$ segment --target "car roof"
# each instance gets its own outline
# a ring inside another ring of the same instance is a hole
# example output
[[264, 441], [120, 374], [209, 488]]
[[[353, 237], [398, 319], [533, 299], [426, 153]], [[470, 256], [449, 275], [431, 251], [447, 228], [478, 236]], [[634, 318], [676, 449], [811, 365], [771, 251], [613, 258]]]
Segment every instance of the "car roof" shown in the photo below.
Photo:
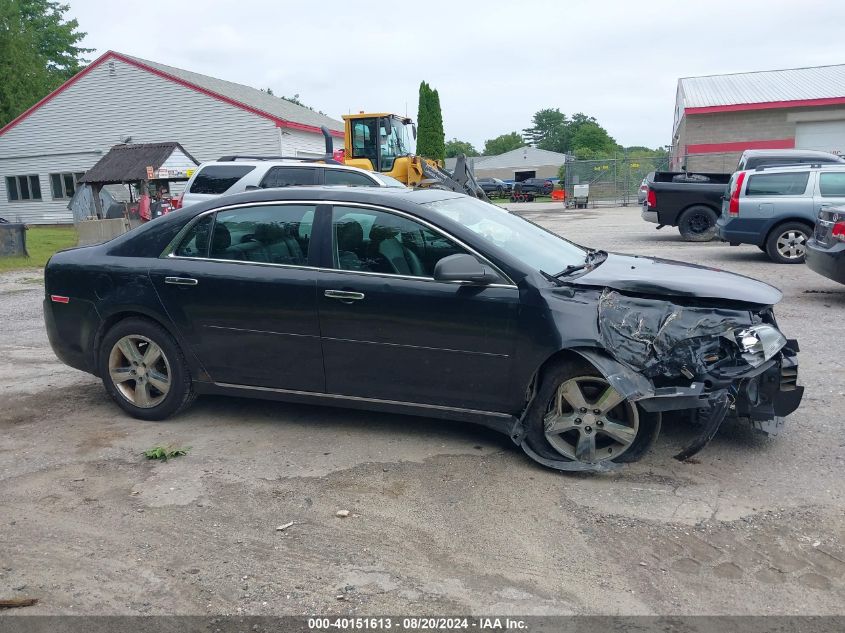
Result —
[[197, 169], [198, 172], [205, 167], [215, 165], [228, 166], [239, 165], [243, 166], [260, 167], [264, 166], [271, 167], [316, 167], [332, 169], [341, 169], [369, 174], [372, 172], [353, 166], [342, 164], [336, 164], [321, 162], [314, 160], [278, 159], [265, 159], [253, 160], [246, 159], [242, 160], [216, 160], [203, 162]]
[[295, 200], [320, 202], [322, 201], [355, 202], [367, 204], [380, 204], [391, 205], [399, 202], [419, 204], [460, 197], [464, 194], [438, 189], [414, 189], [394, 187], [343, 187], [318, 185], [314, 186], [290, 187], [261, 189], [220, 196], [206, 202], [190, 205], [190, 209], [203, 210], [255, 202], [265, 202]]
[[766, 149], [764, 150], [746, 150], [742, 153], [744, 157], [760, 156], [761, 157], [773, 156], [800, 157], [807, 157], [828, 158], [833, 155], [832, 153], [815, 150], [789, 149], [773, 150], [775, 149]]
[[808, 163], [792, 165], [781, 165], [761, 166], [764, 168], [755, 168], [744, 170], [747, 175], [779, 173], [801, 172], [810, 171], [845, 171], [845, 162], [841, 163], [828, 163], [816, 164]]

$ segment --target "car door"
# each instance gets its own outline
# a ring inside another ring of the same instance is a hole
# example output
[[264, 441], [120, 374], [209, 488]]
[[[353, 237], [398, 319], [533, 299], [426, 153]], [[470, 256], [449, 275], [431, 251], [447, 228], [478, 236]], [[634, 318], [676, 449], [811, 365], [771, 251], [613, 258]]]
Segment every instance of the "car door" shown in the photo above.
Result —
[[317, 314], [315, 268], [310, 265], [316, 255], [310, 247], [311, 228], [316, 210], [315, 204], [271, 203], [238, 206], [208, 213], [197, 219], [174, 249], [156, 261], [149, 273], [165, 309], [214, 382], [282, 389], [322, 392], [325, 386]]
[[514, 326], [519, 304], [518, 289], [503, 278], [502, 283], [479, 287], [433, 280], [434, 265], [444, 256], [467, 252], [466, 248], [432, 226], [401, 212], [368, 207], [335, 205], [331, 211], [330, 248], [324, 249], [324, 268], [318, 275], [317, 293], [327, 392], [355, 397], [500, 412], [507, 398], [514, 347]]

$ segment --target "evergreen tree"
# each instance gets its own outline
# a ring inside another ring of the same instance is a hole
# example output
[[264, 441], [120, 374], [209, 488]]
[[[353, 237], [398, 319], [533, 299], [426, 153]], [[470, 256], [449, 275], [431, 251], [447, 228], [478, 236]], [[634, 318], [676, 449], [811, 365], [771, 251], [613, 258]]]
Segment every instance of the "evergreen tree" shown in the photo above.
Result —
[[438, 90], [434, 89], [431, 94], [431, 108], [433, 117], [434, 131], [432, 140], [433, 142], [433, 150], [430, 157], [441, 161], [445, 161], [445, 134], [443, 124], [442, 114]]
[[420, 83], [418, 116], [417, 121], [418, 126], [417, 145], [417, 154], [431, 159], [445, 160], [446, 152], [445, 137], [438, 93], [430, 87], [428, 83], [424, 81]]

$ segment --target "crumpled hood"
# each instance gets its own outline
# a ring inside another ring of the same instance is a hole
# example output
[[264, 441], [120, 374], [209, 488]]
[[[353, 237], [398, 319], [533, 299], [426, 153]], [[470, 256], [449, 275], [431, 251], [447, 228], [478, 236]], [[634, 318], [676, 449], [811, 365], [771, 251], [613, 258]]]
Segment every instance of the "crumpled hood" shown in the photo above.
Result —
[[748, 277], [712, 268], [676, 261], [610, 253], [606, 260], [589, 273], [566, 280], [573, 285], [611, 288], [623, 292], [654, 296], [668, 296], [719, 299], [764, 305], [774, 305], [782, 299], [782, 293], [777, 288]]

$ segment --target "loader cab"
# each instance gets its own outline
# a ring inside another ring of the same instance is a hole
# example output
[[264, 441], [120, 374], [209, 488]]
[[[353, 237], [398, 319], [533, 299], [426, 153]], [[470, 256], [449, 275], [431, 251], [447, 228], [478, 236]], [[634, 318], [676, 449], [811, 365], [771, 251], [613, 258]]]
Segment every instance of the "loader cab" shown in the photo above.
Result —
[[369, 170], [385, 173], [393, 172], [397, 158], [413, 154], [412, 139], [416, 139], [416, 129], [410, 119], [388, 114], [343, 115], [346, 126], [346, 163]]

